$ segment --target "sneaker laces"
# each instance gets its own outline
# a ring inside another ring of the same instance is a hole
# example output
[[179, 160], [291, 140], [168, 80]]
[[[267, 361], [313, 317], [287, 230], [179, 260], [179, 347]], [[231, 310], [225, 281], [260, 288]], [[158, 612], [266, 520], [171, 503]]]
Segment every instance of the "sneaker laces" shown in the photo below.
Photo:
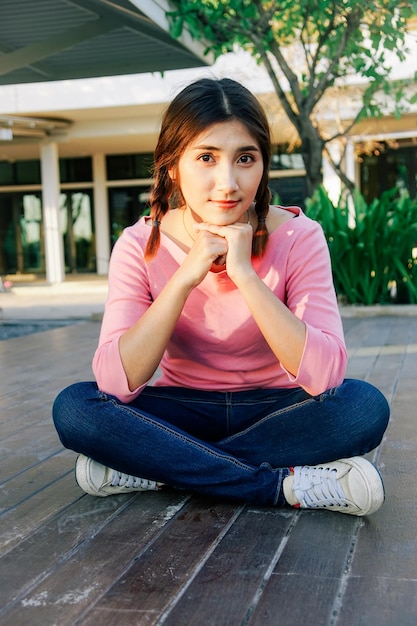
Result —
[[346, 500], [346, 495], [337, 477], [337, 470], [333, 468], [319, 467], [299, 466], [294, 468], [294, 475], [293, 490], [298, 502], [302, 508], [319, 508], [335, 506], [348, 506]]
[[157, 483], [148, 479], [144, 479], [113, 470], [112, 476], [109, 484], [112, 486], [116, 486], [129, 488], [133, 488], [147, 490], [157, 490]]

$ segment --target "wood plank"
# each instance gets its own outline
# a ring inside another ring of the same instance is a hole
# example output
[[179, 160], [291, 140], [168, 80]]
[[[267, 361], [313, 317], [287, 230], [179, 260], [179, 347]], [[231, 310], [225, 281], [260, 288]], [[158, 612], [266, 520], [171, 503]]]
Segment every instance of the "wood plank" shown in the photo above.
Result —
[[[352, 322], [351, 329], [346, 334], [346, 341], [348, 348], [348, 353], [349, 357], [346, 377], [363, 380], [367, 380], [370, 374], [374, 368], [379, 356], [381, 346], [387, 341], [390, 331], [390, 326], [380, 319], [373, 322], [372, 329], [368, 319], [357, 319]], [[346, 319], [343, 324], [346, 325]], [[378, 326], [377, 330], [374, 326]]]
[[368, 346], [383, 345], [390, 332], [390, 328], [393, 324], [393, 318], [377, 317], [379, 318], [355, 318], [354, 320], [342, 320], [345, 329], [349, 321], [350, 321], [350, 327], [345, 334], [346, 342], [351, 351]]
[[[167, 492], [136, 494], [131, 497], [123, 495], [104, 498], [93, 498], [86, 495], [41, 526], [29, 537], [0, 561], [3, 574], [0, 586], [0, 614], [2, 626], [24, 624], [34, 626], [49, 624], [71, 625], [85, 607], [93, 603], [139, 556], [143, 549], [152, 545], [172, 516], [183, 506], [188, 496], [167, 489]], [[22, 571], [26, 576], [22, 582]]]
[[73, 480], [74, 454], [61, 448], [51, 421], [50, 408], [58, 390], [77, 380], [91, 379], [91, 358], [97, 342], [99, 325], [91, 322], [3, 342], [0, 359], [5, 373], [0, 384], [0, 474], [4, 482], [0, 500], [4, 513], [0, 518], [0, 544], [4, 545], [0, 568], [0, 609], [1, 625], [89, 624], [156, 624], [220, 626], [238, 626], [298, 625], [314, 615], [314, 624], [404, 626], [417, 623], [416, 588], [417, 556], [415, 506], [417, 491], [415, 484], [417, 435], [415, 425], [417, 353], [417, 318], [382, 318], [344, 319], [351, 356], [348, 371], [378, 385], [392, 403], [392, 421], [378, 453], [387, 488], [387, 501], [378, 513], [366, 520], [320, 512], [248, 508], [194, 497], [185, 505], [186, 494], [169, 490], [160, 494], [139, 494], [135, 496], [98, 499], [83, 495]]
[[343, 604], [337, 622], [337, 626], [375, 625], [380, 626], [415, 626], [417, 622], [417, 581], [408, 579], [386, 578], [379, 576], [373, 578], [368, 576], [366, 579], [353, 577], [349, 579], [349, 589], [344, 598]]
[[349, 560], [353, 543], [356, 535], [359, 522], [355, 517], [339, 515], [323, 511], [301, 511], [299, 521], [292, 531], [287, 544], [262, 594], [254, 604], [251, 617], [246, 623], [250, 626], [274, 626], [281, 624], [288, 626], [298, 626], [305, 623], [328, 624], [332, 615], [334, 599], [338, 592], [343, 573]]
[[92, 379], [91, 368], [91, 361], [97, 342], [99, 325], [93, 322], [87, 322], [82, 324], [60, 328], [24, 337], [15, 338], [2, 342], [1, 359], [0, 364], [2, 369], [1, 396], [8, 395], [18, 392], [24, 386], [38, 390], [45, 384], [49, 386], [54, 379], [51, 373], [55, 373], [59, 377], [64, 371], [66, 375], [72, 374], [77, 380], [80, 373], [85, 377], [88, 370], [88, 379]]
[[54, 428], [51, 420], [49, 424], [39, 423], [16, 433], [4, 440], [2, 447], [2, 458], [6, 457], [10, 454], [29, 454], [39, 461], [63, 448], [59, 441], [58, 436]]
[[83, 626], [95, 626], [103, 621], [107, 626], [120, 625], [120, 616], [123, 615], [123, 626], [137, 626], [154, 624], [189, 580], [194, 578], [195, 572], [213, 551], [243, 509], [233, 505], [195, 497], [180, 514], [176, 516], [154, 543], [152, 549], [148, 549], [110, 589], [95, 607], [82, 618]]
[[[53, 455], [41, 462], [33, 465], [20, 472], [8, 480], [3, 482], [0, 494], [0, 511], [2, 514], [15, 508], [20, 504], [33, 496], [34, 490], [39, 491], [44, 489], [53, 482], [69, 473], [74, 474], [74, 461], [76, 457], [73, 452], [68, 451], [60, 452], [60, 454]], [[27, 462], [24, 456], [24, 462]]]
[[212, 624], [218, 626], [229, 626], [233, 624], [245, 624], [258, 595], [269, 578], [271, 568], [279, 558], [291, 531], [298, 518], [298, 513], [291, 509], [251, 508], [246, 507], [189, 585], [180, 592], [174, 600], [174, 607], [168, 607], [159, 622], [165, 626], [177, 626], [181, 624], [196, 626]]
[[417, 622], [417, 544], [416, 513], [417, 491], [417, 439], [416, 418], [417, 392], [415, 375], [417, 371], [417, 353], [413, 351], [405, 355], [398, 377], [398, 382], [393, 399], [391, 420], [386, 437], [381, 447], [380, 459], [387, 492], [386, 502], [379, 512], [364, 522], [358, 541], [343, 597], [340, 602], [338, 626], [351, 626], [360, 615], [363, 624], [374, 623], [383, 626], [390, 626], [394, 624], [414, 626]]
[[[27, 537], [36, 531], [38, 527], [52, 516], [68, 507], [70, 503], [82, 497], [82, 493], [74, 480], [72, 469], [67, 475], [53, 482], [40, 491], [34, 491], [31, 497], [26, 499], [17, 507], [7, 511], [0, 516], [0, 549], [2, 554], [9, 551]], [[20, 574], [25, 575], [24, 570]]]
[[[392, 342], [396, 343], [401, 340], [398, 334], [398, 325], [390, 324], [388, 326], [384, 317], [372, 322], [372, 334], [366, 334], [366, 344], [349, 351], [350, 356], [347, 371], [347, 377], [365, 380], [375, 385], [386, 397], [389, 402], [398, 379], [398, 375], [404, 356], [406, 348], [406, 337], [402, 336], [403, 342], [394, 346]], [[396, 336], [392, 337], [394, 331]]]
[[[2, 479], [2, 488], [4, 489], [8, 481], [62, 451], [62, 446], [60, 442], [50, 419], [47, 423], [37, 423], [35, 426], [28, 428], [28, 426], [22, 431], [15, 433], [3, 440], [1, 447], [0, 466], [0, 475]], [[39, 439], [34, 439], [36, 435]], [[74, 461], [74, 455], [71, 460]], [[32, 483], [32, 490], [34, 486]]]
[[21, 431], [30, 426], [48, 421], [50, 423], [52, 403], [55, 397], [55, 387], [52, 389], [43, 389], [42, 398], [39, 398], [39, 394], [34, 395], [32, 390], [24, 394], [19, 394], [7, 400], [3, 397], [0, 401], [1, 420], [0, 421], [0, 438], [2, 442], [9, 436]]
[[[306, 615], [314, 615], [314, 623], [323, 624], [336, 623], [341, 601], [346, 584], [352, 584], [352, 591], [343, 606], [350, 607], [343, 625], [380, 623], [384, 612], [369, 608], [383, 605], [377, 590], [370, 603], [368, 584], [372, 584], [364, 573], [359, 585], [355, 583], [358, 579], [353, 575], [346, 578], [351, 557], [358, 551], [365, 564], [376, 560], [373, 555], [378, 554], [386, 567], [391, 568], [387, 554], [380, 544], [380, 533], [373, 525], [387, 514], [387, 503], [378, 513], [367, 520], [338, 516], [323, 519], [324, 526], [315, 531], [308, 546], [304, 546], [301, 538], [294, 542], [302, 526], [298, 524], [251, 619], [247, 624], [254, 626], [281, 623], [287, 626], [302, 624]], [[384, 350], [380, 343], [400, 344], [402, 340], [398, 332], [398, 324], [386, 324], [384, 319], [361, 322], [362, 335], [360, 348], [365, 344], [369, 347], [376, 346], [375, 358], [368, 358], [364, 370], [364, 377], [374, 383], [382, 381], [391, 396], [398, 382], [404, 357], [402, 348], [391, 353]], [[358, 547], [364, 536], [364, 529], [371, 527], [372, 546], [366, 554]], [[313, 518], [307, 517], [312, 512], [303, 512], [306, 523], [305, 534], [307, 538], [313, 527]], [[348, 529], [337, 539], [337, 528], [332, 528], [333, 522], [348, 525]], [[391, 532], [387, 529], [385, 534], [388, 545], [392, 543], [392, 531], [395, 527], [394, 520], [390, 520]], [[320, 536], [322, 552], [314, 555]], [[413, 544], [412, 559], [415, 573], [415, 556], [417, 552]], [[334, 559], [322, 572], [322, 568], [327, 558]], [[362, 359], [359, 350], [352, 359]], [[363, 621], [363, 615], [365, 607], [369, 618]], [[298, 572], [296, 567], [297, 557], [300, 561]], [[316, 512], [321, 516], [330, 515], [324, 512]], [[372, 321], [372, 333], [368, 331]], [[341, 546], [345, 547], [337, 557]], [[313, 571], [315, 561], [317, 572]], [[374, 571], [380, 570], [377, 564]], [[415, 526], [412, 533], [415, 538]], [[393, 588], [398, 592], [398, 585]]]

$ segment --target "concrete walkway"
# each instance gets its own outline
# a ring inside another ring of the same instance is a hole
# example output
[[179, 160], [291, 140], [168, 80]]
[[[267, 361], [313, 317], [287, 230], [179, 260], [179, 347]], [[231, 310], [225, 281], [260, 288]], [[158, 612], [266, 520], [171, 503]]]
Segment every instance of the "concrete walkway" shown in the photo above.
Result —
[[[21, 283], [17, 282], [4, 292], [0, 292], [0, 320], [50, 320], [87, 319], [100, 320], [104, 310], [108, 287], [107, 278], [103, 276], [82, 276], [68, 277], [65, 282], [54, 285], [49, 285], [44, 282]], [[417, 316], [417, 305], [388, 305], [384, 306], [341, 306], [341, 313], [343, 318], [357, 317], [394, 316]]]
[[54, 285], [49, 285], [43, 282], [17, 283], [10, 288], [0, 294], [0, 320], [22, 320], [75, 319], [101, 319], [107, 294], [107, 277], [90, 276], [75, 279], [71, 278], [62, 283]]

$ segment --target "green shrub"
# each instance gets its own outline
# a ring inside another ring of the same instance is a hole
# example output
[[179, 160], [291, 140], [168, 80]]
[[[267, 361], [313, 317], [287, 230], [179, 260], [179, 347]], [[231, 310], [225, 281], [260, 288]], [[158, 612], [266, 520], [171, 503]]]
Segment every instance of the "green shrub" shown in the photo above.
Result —
[[306, 203], [306, 214], [322, 225], [329, 247], [332, 263], [334, 283], [337, 294], [346, 299], [348, 303], [369, 305], [377, 303], [387, 303], [401, 300], [410, 303], [417, 303], [417, 259], [413, 258], [412, 251], [417, 245], [417, 202], [396, 189], [385, 192], [377, 199], [368, 204], [359, 192], [354, 193], [350, 212], [347, 200], [341, 199], [335, 207], [322, 186]]

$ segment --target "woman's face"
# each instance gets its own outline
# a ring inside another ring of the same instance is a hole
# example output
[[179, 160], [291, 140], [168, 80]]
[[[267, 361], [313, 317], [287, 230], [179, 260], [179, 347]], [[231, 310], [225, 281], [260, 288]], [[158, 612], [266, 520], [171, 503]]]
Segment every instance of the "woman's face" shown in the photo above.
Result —
[[170, 176], [175, 179], [180, 188], [186, 204], [192, 211], [195, 220], [220, 225], [227, 225], [244, 219], [245, 214], [255, 198], [262, 176], [264, 167], [261, 151], [258, 143], [241, 122], [234, 120], [212, 125], [195, 138], [184, 151], [175, 170], [170, 170]]

